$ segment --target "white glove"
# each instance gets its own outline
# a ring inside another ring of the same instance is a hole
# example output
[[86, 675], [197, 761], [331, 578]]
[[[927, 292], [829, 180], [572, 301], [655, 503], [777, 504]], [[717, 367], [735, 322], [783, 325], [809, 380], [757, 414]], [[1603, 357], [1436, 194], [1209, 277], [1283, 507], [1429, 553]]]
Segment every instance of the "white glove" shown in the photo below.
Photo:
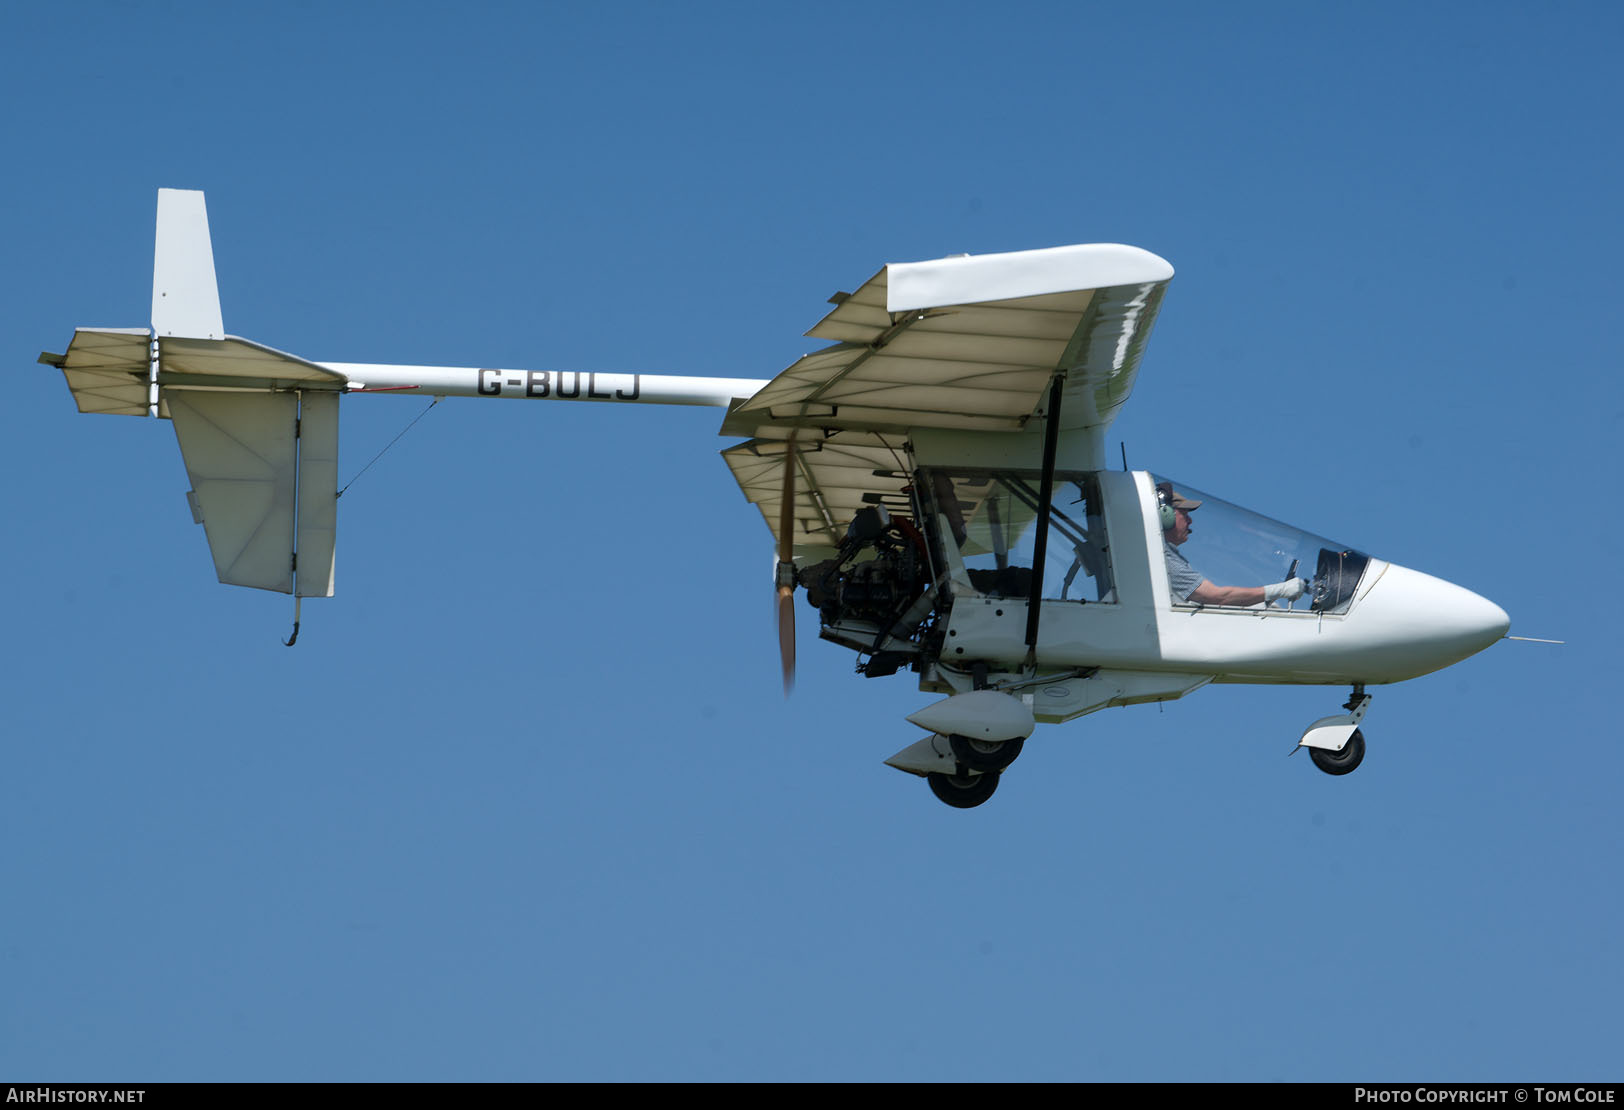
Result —
[[1298, 599], [1307, 591], [1308, 583], [1300, 577], [1294, 577], [1283, 582], [1270, 584], [1263, 587], [1265, 602], [1272, 602], [1283, 598], [1288, 601], [1294, 601]]

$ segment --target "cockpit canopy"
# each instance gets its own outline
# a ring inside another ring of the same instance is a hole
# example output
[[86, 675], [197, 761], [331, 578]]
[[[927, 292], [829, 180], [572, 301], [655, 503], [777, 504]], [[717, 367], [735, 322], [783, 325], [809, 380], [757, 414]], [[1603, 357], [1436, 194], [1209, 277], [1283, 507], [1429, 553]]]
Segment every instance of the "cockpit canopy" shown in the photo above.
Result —
[[[1111, 604], [1119, 600], [1117, 557], [1106, 524], [1108, 514], [1120, 529], [1143, 511], [1152, 515], [1151, 532], [1159, 539], [1149, 557], [1166, 563], [1169, 595], [1156, 601], [1193, 609], [1228, 609], [1227, 604], [1191, 600], [1202, 581], [1223, 587], [1255, 588], [1302, 578], [1307, 590], [1284, 592], [1270, 607], [1338, 616], [1348, 610], [1371, 559], [1352, 547], [1263, 516], [1164, 475], [1149, 475], [1156, 500], [1141, 507], [1105, 505], [1107, 486], [1118, 496], [1140, 486], [1106, 481], [1096, 472], [1058, 471], [1054, 476], [1042, 584], [1036, 595], [1046, 600]], [[1041, 475], [1027, 470], [937, 467], [920, 471], [918, 490], [930, 528], [951, 551], [965, 585], [975, 596], [1020, 599], [1032, 597]], [[1180, 507], [1189, 515], [1178, 523]]]
[[[1174, 532], [1163, 515], [1164, 541], [1203, 578], [1217, 585], [1255, 586], [1299, 577], [1309, 581], [1309, 592], [1291, 608], [1338, 615], [1348, 610], [1370, 557], [1348, 546], [1302, 530], [1225, 501], [1179, 481], [1152, 474], [1158, 494], [1157, 513], [1199, 501], [1199, 506], [1188, 510], [1189, 530], [1181, 543], [1173, 544]], [[1170, 581], [1174, 605], [1193, 605], [1176, 584]]]

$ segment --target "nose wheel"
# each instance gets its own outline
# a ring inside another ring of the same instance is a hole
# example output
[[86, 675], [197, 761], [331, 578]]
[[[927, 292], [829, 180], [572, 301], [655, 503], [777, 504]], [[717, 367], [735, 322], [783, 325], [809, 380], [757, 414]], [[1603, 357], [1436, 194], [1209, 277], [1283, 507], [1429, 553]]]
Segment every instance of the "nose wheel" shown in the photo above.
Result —
[[1350, 712], [1344, 715], [1323, 718], [1311, 725], [1299, 742], [1299, 746], [1307, 746], [1313, 763], [1324, 773], [1335, 776], [1347, 775], [1359, 766], [1365, 755], [1365, 739], [1359, 726], [1372, 700], [1361, 684], [1356, 684], [1350, 697], [1343, 707]]
[[1355, 729], [1341, 750], [1335, 751], [1317, 748], [1309, 748], [1312, 761], [1322, 771], [1328, 774], [1338, 776], [1350, 773], [1360, 765], [1365, 754], [1365, 742], [1361, 730]]

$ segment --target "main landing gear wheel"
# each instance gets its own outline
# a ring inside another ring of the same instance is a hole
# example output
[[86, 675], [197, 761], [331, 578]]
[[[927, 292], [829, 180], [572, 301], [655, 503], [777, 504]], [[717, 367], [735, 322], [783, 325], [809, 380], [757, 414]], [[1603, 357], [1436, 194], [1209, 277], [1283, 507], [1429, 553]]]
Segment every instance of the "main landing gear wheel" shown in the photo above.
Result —
[[996, 771], [977, 775], [967, 774], [947, 774], [933, 771], [927, 777], [931, 789], [938, 799], [950, 806], [957, 808], [974, 808], [989, 799], [997, 788], [1000, 776]]
[[1360, 730], [1356, 729], [1340, 751], [1333, 751], [1317, 748], [1310, 748], [1310, 755], [1315, 765], [1322, 771], [1331, 775], [1345, 775], [1357, 769], [1365, 755], [1365, 741]]
[[948, 737], [955, 759], [960, 763], [973, 770], [983, 772], [999, 772], [1010, 765], [1020, 754], [1025, 741], [1022, 737], [1003, 741], [986, 741], [953, 734]]

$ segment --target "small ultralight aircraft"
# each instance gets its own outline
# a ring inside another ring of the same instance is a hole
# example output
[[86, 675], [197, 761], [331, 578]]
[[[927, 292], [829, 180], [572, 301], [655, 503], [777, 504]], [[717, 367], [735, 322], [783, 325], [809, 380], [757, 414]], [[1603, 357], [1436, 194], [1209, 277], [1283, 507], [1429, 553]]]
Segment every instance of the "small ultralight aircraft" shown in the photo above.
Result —
[[220, 582], [293, 594], [296, 641], [301, 599], [334, 594], [339, 401], [346, 394], [407, 394], [497, 399], [717, 406], [726, 410], [720, 434], [742, 440], [721, 452], [746, 498], [760, 509], [776, 543], [779, 634], [786, 692], [794, 668], [794, 594], [799, 589], [817, 612], [821, 637], [858, 654], [857, 672], [871, 678], [910, 671], [923, 691], [944, 696], [907, 719], [926, 732], [885, 762], [927, 780], [938, 799], [962, 809], [986, 802], [1039, 723], [1061, 723], [1108, 707], [1176, 700], [1212, 682], [1349, 686], [1344, 712], [1315, 720], [1297, 741], [1325, 773], [1342, 776], [1361, 764], [1369, 686], [1411, 679], [1460, 661], [1504, 637], [1510, 622], [1502, 608], [1463, 588], [1243, 509], [1163, 474], [1106, 469], [1104, 434], [1130, 392], [1173, 268], [1149, 251], [1105, 243], [888, 265], [852, 292], [840, 292], [808, 336], [832, 342], [768, 380], [540, 370], [314, 362], [224, 332], [203, 193], [159, 190], [151, 329], [77, 329], [66, 353], [39, 357], [62, 371], [81, 412], [163, 417], [172, 421], [188, 473], [191, 514], [204, 528]]

